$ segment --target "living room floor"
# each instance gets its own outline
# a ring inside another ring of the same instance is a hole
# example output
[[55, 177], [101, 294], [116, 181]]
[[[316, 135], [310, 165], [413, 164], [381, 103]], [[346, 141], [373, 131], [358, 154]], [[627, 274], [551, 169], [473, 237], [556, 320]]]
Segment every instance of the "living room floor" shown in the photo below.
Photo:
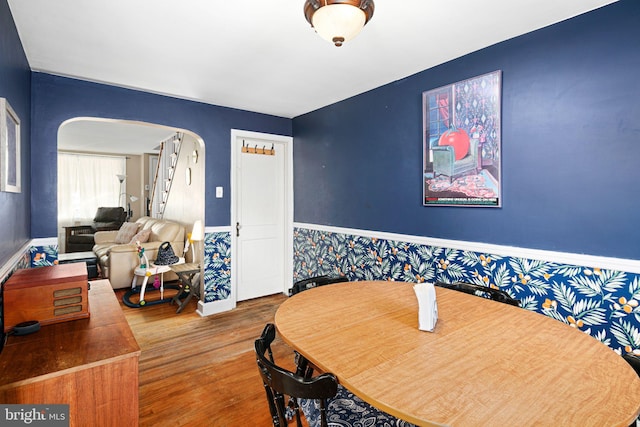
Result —
[[[163, 426], [272, 426], [262, 383], [256, 365], [253, 344], [267, 322], [272, 322], [277, 308], [287, 298], [281, 294], [240, 302], [235, 310], [206, 317], [202, 317], [196, 313], [197, 301], [191, 301], [180, 314], [176, 314], [176, 306], [168, 303], [146, 306], [142, 308], [130, 308], [121, 302], [126, 289], [116, 291], [121, 307], [141, 349], [139, 372], [139, 423], [140, 427]], [[277, 338], [273, 345], [274, 355], [279, 364], [290, 369], [294, 367], [292, 349]]]

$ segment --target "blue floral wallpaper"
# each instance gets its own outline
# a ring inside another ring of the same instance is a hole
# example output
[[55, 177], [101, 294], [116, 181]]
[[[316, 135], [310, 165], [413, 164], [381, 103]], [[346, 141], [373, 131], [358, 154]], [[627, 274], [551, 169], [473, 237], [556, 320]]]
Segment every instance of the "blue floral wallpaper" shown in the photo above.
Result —
[[[585, 332], [620, 353], [628, 352], [640, 354], [640, 275], [627, 272], [565, 264], [440, 247], [295, 227], [294, 232], [294, 281], [322, 274], [346, 276], [350, 280], [381, 280], [415, 282], [464, 281], [501, 289], [520, 301], [523, 308], [546, 315]], [[205, 233], [205, 302], [224, 300], [231, 296], [231, 237], [228, 231]], [[53, 265], [57, 263], [57, 245], [31, 246], [19, 268]]]
[[414, 282], [445, 282], [464, 281], [501, 289], [520, 301], [523, 308], [543, 314], [570, 325], [594, 337], [619, 353], [628, 352], [640, 354], [640, 282], [637, 274], [527, 259], [388, 240], [300, 228], [294, 228], [294, 281], [322, 274], [346, 276], [350, 281], [363, 280], [380, 280]]
[[32, 246], [29, 248], [30, 264], [31, 267], [36, 267], [49, 266], [54, 265], [58, 263], [58, 244], [54, 245]]
[[[229, 232], [214, 232], [212, 233], [206, 233], [204, 242], [205, 260], [205, 267], [204, 280], [205, 294], [204, 301], [208, 302], [227, 299], [230, 295], [231, 289], [231, 284], [230, 280], [231, 276], [231, 248], [230, 244], [231, 238]], [[50, 266], [58, 263], [58, 245], [43, 245], [41, 246], [31, 246], [29, 250], [30, 266], [33, 267]], [[28, 264], [25, 268], [29, 268]]]
[[231, 239], [230, 232], [220, 232], [206, 233], [204, 251], [204, 297], [203, 299], [205, 303], [229, 298], [231, 291]]

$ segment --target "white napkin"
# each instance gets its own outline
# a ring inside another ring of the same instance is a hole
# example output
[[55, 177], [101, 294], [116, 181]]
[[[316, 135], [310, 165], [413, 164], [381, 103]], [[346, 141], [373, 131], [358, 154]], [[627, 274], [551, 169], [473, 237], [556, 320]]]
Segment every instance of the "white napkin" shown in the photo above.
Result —
[[418, 312], [419, 328], [420, 330], [432, 332], [434, 329], [437, 321], [438, 315], [436, 296], [434, 285], [431, 283], [422, 283], [414, 285], [413, 287], [418, 300], [419, 307]]

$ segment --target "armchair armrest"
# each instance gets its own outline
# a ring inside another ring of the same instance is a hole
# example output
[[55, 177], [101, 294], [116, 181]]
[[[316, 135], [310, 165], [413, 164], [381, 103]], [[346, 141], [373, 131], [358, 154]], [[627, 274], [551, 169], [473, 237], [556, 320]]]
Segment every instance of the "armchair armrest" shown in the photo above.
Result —
[[94, 240], [95, 244], [102, 244], [107, 243], [114, 242], [118, 232], [117, 230], [112, 230], [114, 231], [99, 231], [94, 234]]
[[453, 154], [454, 152], [454, 148], [455, 147], [446, 145], [444, 146], [434, 146], [430, 148], [431, 150], [436, 151], [442, 151], [449, 152]]
[[[131, 253], [135, 252], [137, 255], [137, 248], [136, 244], [116, 244], [118, 245], [113, 245], [110, 249], [111, 254], [118, 253], [126, 253], [131, 252]], [[153, 253], [153, 254], [157, 253], [157, 250], [163, 242], [155, 241], [150, 242], [141, 243], [141, 247], [145, 249], [145, 253], [148, 254]]]
[[119, 244], [112, 246], [110, 249], [110, 256], [113, 256], [113, 254], [120, 253], [136, 253], [137, 255], [137, 248], [135, 244]]
[[433, 151], [433, 155], [434, 163], [439, 163], [442, 165], [452, 165], [455, 160], [455, 152], [453, 146], [435, 146], [430, 149]]

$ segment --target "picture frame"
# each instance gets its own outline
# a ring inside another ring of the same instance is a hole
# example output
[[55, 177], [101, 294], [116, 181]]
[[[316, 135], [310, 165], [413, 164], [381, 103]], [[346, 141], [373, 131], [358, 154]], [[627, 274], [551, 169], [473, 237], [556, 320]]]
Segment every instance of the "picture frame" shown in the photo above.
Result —
[[502, 71], [498, 70], [489, 73], [423, 92], [422, 96], [423, 118], [423, 206], [436, 206], [501, 207], [501, 99]]
[[6, 98], [0, 98], [0, 191], [17, 193], [21, 193], [21, 150], [20, 127], [20, 120], [18, 116], [12, 108]]

